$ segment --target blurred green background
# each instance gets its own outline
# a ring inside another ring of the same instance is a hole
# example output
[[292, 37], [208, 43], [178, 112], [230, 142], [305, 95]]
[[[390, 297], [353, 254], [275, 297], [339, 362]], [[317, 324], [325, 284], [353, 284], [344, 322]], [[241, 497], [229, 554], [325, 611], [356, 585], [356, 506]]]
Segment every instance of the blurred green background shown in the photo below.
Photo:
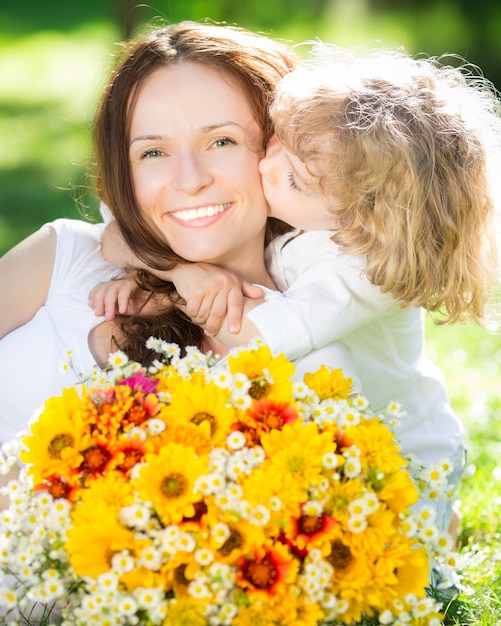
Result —
[[[390, 46], [403, 46], [408, 52], [435, 55], [457, 53], [482, 69], [484, 74], [501, 90], [501, 0], [283, 0], [155, 0], [153, 4], [137, 6], [137, 0], [0, 0], [0, 255], [45, 222], [61, 216], [80, 217], [80, 211], [73, 197], [85, 181], [85, 163], [90, 154], [90, 125], [97, 98], [112, 63], [114, 45], [158, 17], [172, 23], [185, 19], [227, 22], [295, 43], [316, 37], [343, 45], [358, 45], [374, 39]], [[473, 544], [472, 554], [478, 554], [477, 543], [499, 546], [501, 501], [501, 334], [491, 334], [473, 325], [457, 325], [451, 328], [436, 327], [428, 321], [428, 352], [445, 371], [452, 402], [467, 427], [470, 453], [469, 467], [462, 492], [463, 542]], [[97, 200], [88, 192], [83, 199], [88, 215], [97, 214]], [[480, 579], [489, 582], [488, 570], [482, 561]], [[473, 621], [465, 623], [499, 624], [497, 617], [492, 621]], [[497, 616], [501, 597], [495, 596]], [[488, 597], [479, 587], [478, 598]], [[491, 566], [497, 571], [491, 576], [499, 577], [498, 565]]]
[[[114, 43], [133, 33], [145, 23], [160, 17], [172, 23], [183, 19], [225, 21], [294, 42], [317, 37], [344, 45], [357, 44], [376, 39], [387, 45], [403, 45], [408, 51], [432, 54], [457, 53], [478, 65], [496, 85], [501, 86], [501, 3], [497, 0], [342, 0], [184, 0], [160, 0], [148, 5], [139, 5], [135, 0], [1, 0], [0, 12], [0, 254], [45, 222], [59, 216], [78, 217], [79, 211], [73, 199], [74, 192], [84, 181], [85, 162], [90, 153], [90, 122], [99, 91], [110, 67]], [[90, 193], [83, 198], [91, 214], [98, 204]]]

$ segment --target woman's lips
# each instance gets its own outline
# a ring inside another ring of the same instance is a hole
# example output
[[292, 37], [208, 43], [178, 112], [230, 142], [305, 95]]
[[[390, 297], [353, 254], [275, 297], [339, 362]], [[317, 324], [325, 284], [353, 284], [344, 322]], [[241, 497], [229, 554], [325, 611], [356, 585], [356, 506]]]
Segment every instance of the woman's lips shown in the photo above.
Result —
[[200, 225], [205, 225], [212, 222], [216, 217], [230, 208], [231, 203], [221, 203], [202, 206], [197, 208], [183, 209], [166, 214], [168, 217], [173, 219], [186, 225], [191, 225], [195, 226]]

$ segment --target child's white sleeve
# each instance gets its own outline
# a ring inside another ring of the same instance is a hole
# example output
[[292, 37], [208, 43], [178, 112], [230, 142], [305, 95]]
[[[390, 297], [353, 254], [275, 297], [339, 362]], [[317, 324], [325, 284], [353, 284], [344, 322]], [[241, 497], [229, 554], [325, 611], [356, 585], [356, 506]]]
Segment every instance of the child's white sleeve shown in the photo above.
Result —
[[391, 299], [362, 276], [359, 268], [336, 261], [331, 258], [311, 265], [283, 292], [271, 292], [264, 303], [251, 310], [247, 315], [259, 331], [264, 340], [274, 352], [284, 353], [290, 360], [295, 360], [307, 354], [313, 350], [321, 348], [341, 339], [360, 325], [384, 312], [391, 303]]

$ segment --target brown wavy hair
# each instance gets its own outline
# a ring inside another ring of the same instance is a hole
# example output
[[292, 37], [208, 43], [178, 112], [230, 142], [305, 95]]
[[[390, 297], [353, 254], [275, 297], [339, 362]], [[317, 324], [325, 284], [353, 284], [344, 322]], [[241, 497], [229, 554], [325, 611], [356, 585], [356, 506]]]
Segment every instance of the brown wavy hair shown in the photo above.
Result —
[[447, 65], [435, 58], [415, 58], [398, 50], [373, 49], [366, 52], [347, 50], [317, 42], [308, 61], [284, 79], [278, 90], [272, 116], [279, 139], [306, 164], [311, 173], [320, 173], [319, 183], [327, 204], [332, 204], [339, 226], [332, 238], [345, 252], [365, 258], [365, 274], [372, 283], [389, 293], [404, 306], [421, 306], [434, 313], [436, 323], [448, 323], [470, 318], [481, 324], [498, 270], [495, 206], [499, 201], [501, 139], [500, 99], [494, 87], [460, 58], [459, 67]]
[[[263, 150], [273, 131], [269, 110], [278, 81], [295, 67], [296, 56], [285, 44], [242, 28], [185, 21], [152, 30], [121, 45], [116, 65], [99, 103], [94, 121], [93, 134], [95, 158], [95, 182], [98, 195], [111, 211], [127, 244], [137, 257], [154, 269], [169, 269], [184, 261], [150, 228], [144, 219], [135, 199], [129, 157], [130, 118], [138, 94], [146, 78], [159, 68], [187, 62], [193, 62], [214, 68], [233, 79], [247, 94], [256, 120], [263, 131]], [[183, 347], [190, 344], [201, 347], [204, 336], [203, 331], [192, 324], [189, 319], [174, 307], [159, 316], [140, 319], [122, 319], [122, 332], [125, 338], [121, 346], [132, 357], [144, 362], [149, 356], [141, 347], [150, 335], [178, 343]], [[145, 288], [170, 294], [175, 297], [173, 285], [164, 283], [149, 273], [142, 271], [139, 275], [141, 285]], [[267, 239], [287, 230], [287, 226], [276, 220], [269, 220]]]

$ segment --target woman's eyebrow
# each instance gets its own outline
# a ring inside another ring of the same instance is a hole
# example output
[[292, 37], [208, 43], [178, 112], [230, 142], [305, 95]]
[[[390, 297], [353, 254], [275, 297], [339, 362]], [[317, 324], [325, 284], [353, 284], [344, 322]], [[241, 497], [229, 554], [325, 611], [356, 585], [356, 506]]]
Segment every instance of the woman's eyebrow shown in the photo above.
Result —
[[[203, 126], [200, 130], [204, 134], [212, 132], [221, 128], [232, 126], [236, 127], [242, 130], [246, 130], [244, 126], [236, 122], [232, 121], [224, 121], [216, 123]], [[148, 134], [146, 135], [142, 135], [133, 138], [130, 142], [130, 147], [134, 142], [141, 141], [168, 141], [170, 138], [164, 135]]]
[[220, 122], [204, 126], [201, 128], [202, 132], [207, 133], [211, 132], [220, 128], [228, 126], [235, 126], [241, 129], [245, 130], [244, 126], [234, 121], [222, 121], [224, 122]]
[[131, 140], [129, 145], [131, 146], [134, 142], [141, 141], [165, 141], [169, 139], [165, 136], [159, 135], [140, 135], [142, 136], [135, 137]]

